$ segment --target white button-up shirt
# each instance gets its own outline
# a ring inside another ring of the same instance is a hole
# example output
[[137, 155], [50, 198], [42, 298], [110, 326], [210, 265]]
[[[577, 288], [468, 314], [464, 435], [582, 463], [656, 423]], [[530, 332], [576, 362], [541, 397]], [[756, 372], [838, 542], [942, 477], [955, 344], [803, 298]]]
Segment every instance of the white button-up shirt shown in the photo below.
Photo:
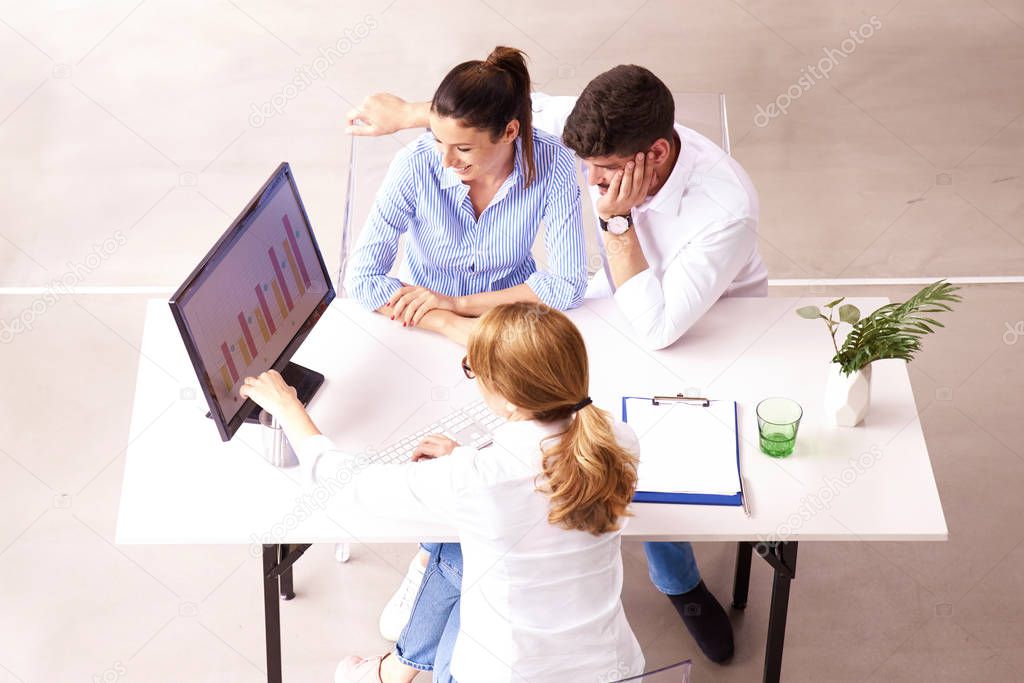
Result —
[[[662, 348], [675, 342], [722, 296], [765, 296], [767, 292], [767, 271], [757, 249], [758, 196], [749, 177], [738, 163], [713, 142], [694, 131], [678, 124], [674, 127], [682, 145], [675, 166], [661, 189], [632, 211], [636, 235], [650, 268], [615, 287], [602, 249], [604, 267], [596, 273], [588, 287], [586, 297], [613, 296], [641, 342], [651, 348]], [[567, 117], [576, 103], [576, 97], [558, 97], [533, 93], [533, 122], [536, 127], [561, 136]], [[596, 186], [588, 188], [595, 207], [600, 195]]]
[[[462, 545], [463, 567], [460, 626], [450, 667], [459, 683], [584, 683], [615, 680], [642, 673], [645, 660], [621, 605], [623, 570], [620, 548], [621, 530], [598, 535], [549, 524], [550, 498], [536, 488], [542, 469], [541, 442], [564, 429], [565, 424], [515, 420], [495, 429], [493, 446], [480, 450], [459, 446], [447, 457], [397, 465], [365, 465], [355, 456], [339, 452], [326, 436], [312, 436], [298, 445], [298, 457], [309, 478], [339, 492], [326, 504], [340, 514], [376, 515], [413, 521], [436, 520], [456, 527]], [[626, 424], [614, 423], [617, 441], [635, 454], [640, 451], [636, 436]]]

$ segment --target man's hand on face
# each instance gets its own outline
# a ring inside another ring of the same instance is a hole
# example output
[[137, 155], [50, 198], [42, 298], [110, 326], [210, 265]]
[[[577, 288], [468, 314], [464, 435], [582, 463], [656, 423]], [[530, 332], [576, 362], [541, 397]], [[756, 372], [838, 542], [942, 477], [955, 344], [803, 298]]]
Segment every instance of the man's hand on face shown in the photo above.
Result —
[[637, 153], [633, 159], [626, 163], [625, 167], [614, 174], [606, 193], [599, 198], [596, 205], [599, 216], [606, 221], [612, 217], [628, 215], [632, 209], [645, 201], [651, 188], [656, 182], [654, 164], [651, 160], [652, 153]]

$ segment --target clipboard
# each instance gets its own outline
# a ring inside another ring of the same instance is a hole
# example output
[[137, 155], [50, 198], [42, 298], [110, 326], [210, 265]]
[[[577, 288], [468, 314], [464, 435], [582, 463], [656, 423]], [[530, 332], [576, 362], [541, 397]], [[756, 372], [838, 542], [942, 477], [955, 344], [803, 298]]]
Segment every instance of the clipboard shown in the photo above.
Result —
[[[713, 404], [731, 404], [732, 408], [731, 414], [733, 431], [733, 438], [722, 445], [731, 449], [734, 458], [737, 490], [733, 493], [721, 492], [689, 492], [646, 490], [637, 490], [634, 495], [633, 502], [735, 506], [742, 506], [744, 502], [743, 478], [740, 468], [738, 422], [738, 407], [735, 401], [715, 401], [702, 397], [691, 397], [678, 394], [672, 396], [622, 396], [622, 422], [629, 424], [629, 410], [632, 406], [634, 416], [642, 410], [655, 408], [661, 406], [677, 406], [684, 405], [695, 410], [709, 409]], [[641, 444], [641, 459], [643, 459], [643, 444]]]

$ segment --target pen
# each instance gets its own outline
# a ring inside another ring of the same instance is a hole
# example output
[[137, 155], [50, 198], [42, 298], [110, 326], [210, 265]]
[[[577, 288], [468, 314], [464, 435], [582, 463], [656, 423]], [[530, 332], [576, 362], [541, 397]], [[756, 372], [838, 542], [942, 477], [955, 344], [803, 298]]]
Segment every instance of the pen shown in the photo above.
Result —
[[743, 484], [741, 492], [741, 496], [744, 512], [747, 518], [751, 518], [751, 512], [750, 507], [747, 496], [747, 486], [745, 485], [745, 481], [741, 480], [741, 484]]

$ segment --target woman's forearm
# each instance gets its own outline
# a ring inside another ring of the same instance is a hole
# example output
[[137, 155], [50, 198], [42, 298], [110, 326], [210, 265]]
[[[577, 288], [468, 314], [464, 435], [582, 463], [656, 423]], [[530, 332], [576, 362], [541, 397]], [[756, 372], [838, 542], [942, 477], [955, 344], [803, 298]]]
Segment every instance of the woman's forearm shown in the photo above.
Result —
[[469, 336], [476, 322], [474, 318], [464, 317], [448, 310], [434, 309], [426, 314], [418, 324], [419, 328], [438, 333], [463, 346], [467, 345]]
[[[434, 309], [429, 311], [424, 315], [416, 326], [417, 328], [440, 334], [463, 346], [467, 345], [469, 336], [475, 324], [475, 318], [462, 316], [452, 311], [441, 309]], [[387, 316], [392, 316], [392, 308], [389, 304], [376, 309], [378, 313]]]
[[296, 400], [281, 411], [276, 417], [290, 443], [294, 445], [308, 437], [321, 434], [320, 430], [315, 426], [302, 403]]
[[412, 128], [425, 127], [429, 126], [430, 101], [423, 102], [407, 102], [404, 107], [403, 120], [404, 118], [404, 128]]
[[533, 290], [526, 284], [521, 284], [511, 288], [495, 291], [457, 297], [455, 312], [461, 316], [478, 317], [496, 306], [509, 303], [523, 302], [532, 303], [543, 303]]

